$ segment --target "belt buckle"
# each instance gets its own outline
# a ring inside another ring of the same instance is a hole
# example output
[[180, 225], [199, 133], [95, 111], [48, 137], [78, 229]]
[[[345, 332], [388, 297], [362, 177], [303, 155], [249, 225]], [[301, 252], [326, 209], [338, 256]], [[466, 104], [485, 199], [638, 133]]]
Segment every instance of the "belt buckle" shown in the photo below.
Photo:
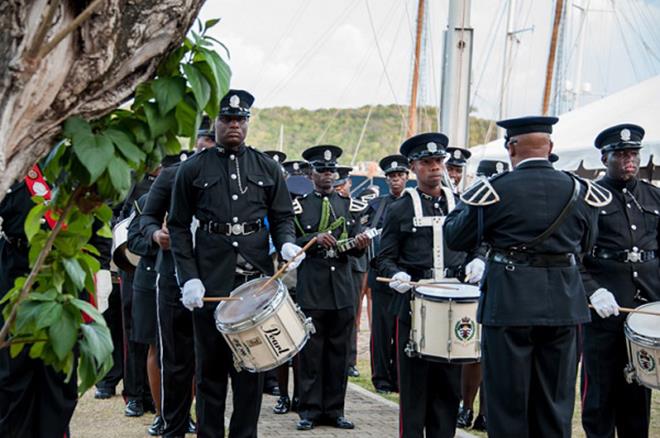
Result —
[[639, 263], [641, 260], [641, 255], [642, 254], [637, 251], [633, 250], [634, 251], [626, 250], [625, 249], [626, 257], [625, 261], [628, 262], [635, 263]]
[[237, 223], [235, 224], [227, 224], [229, 227], [229, 235], [240, 235], [244, 234], [244, 223]]

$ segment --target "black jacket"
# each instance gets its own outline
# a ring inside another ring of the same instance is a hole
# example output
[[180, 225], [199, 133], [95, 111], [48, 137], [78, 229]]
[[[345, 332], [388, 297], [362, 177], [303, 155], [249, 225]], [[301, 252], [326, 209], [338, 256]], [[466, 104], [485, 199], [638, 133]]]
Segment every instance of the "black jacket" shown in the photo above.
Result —
[[157, 273], [155, 267], [156, 261], [156, 257], [159, 247], [150, 237], [143, 234], [140, 228], [140, 223], [142, 210], [147, 198], [148, 194], [143, 194], [135, 203], [133, 210], [135, 214], [128, 227], [127, 242], [127, 246], [128, 250], [137, 255], [141, 256], [133, 278], [133, 288], [156, 292], [156, 287]]

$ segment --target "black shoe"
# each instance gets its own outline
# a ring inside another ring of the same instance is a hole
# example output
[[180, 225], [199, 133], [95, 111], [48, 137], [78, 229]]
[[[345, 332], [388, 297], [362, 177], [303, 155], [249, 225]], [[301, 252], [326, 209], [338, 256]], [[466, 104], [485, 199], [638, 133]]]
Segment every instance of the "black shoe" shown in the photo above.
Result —
[[308, 419], [303, 418], [298, 421], [297, 426], [296, 425], [297, 430], [304, 431], [312, 430], [313, 429], [315, 425], [313, 421]]
[[280, 396], [280, 391], [278, 386], [273, 386], [265, 388], [264, 389], [264, 394], [266, 394], [274, 396]]
[[188, 424], [188, 428], [186, 433], [192, 434], [196, 434], [197, 430], [196, 429], [196, 424], [191, 417], [189, 417]]
[[354, 429], [354, 423], [353, 423], [345, 417], [341, 416], [337, 418], [330, 424], [334, 427], [341, 429]]
[[152, 424], [148, 429], [148, 434], [152, 436], [159, 436], [163, 434], [164, 430], [164, 422], [163, 418], [159, 415], [156, 415]]
[[290, 408], [291, 412], [298, 412], [300, 401], [298, 397], [294, 397], [291, 402]]
[[291, 408], [291, 404], [290, 400], [288, 396], [284, 395], [285, 396], [280, 396], [277, 401], [276, 405], [273, 409], [274, 414], [285, 414], [289, 412]]
[[472, 409], [465, 408], [461, 407], [458, 414], [457, 419], [457, 428], [468, 428], [471, 426], [473, 419], [473, 413]]
[[108, 399], [115, 395], [115, 389], [105, 388], [96, 388], [95, 394], [94, 397], [96, 399]]
[[479, 431], [486, 432], [487, 430], [487, 421], [486, 416], [479, 414], [476, 418], [473, 425], [473, 429]]
[[141, 417], [144, 413], [144, 408], [141, 400], [129, 400], [126, 405], [124, 415], [130, 417]]
[[355, 365], [352, 365], [348, 367], [347, 374], [350, 377], [359, 377], [360, 375], [359, 371], [356, 367]]
[[389, 385], [385, 384], [382, 384], [375, 387], [377, 393], [385, 395], [393, 392], [397, 392], [395, 388]]

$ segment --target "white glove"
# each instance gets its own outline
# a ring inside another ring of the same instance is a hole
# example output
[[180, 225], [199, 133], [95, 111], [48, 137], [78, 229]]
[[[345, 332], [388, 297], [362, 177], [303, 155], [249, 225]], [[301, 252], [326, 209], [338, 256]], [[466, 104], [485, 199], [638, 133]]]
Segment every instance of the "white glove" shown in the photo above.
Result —
[[112, 280], [110, 271], [102, 269], [98, 271], [95, 275], [95, 286], [97, 308], [101, 314], [109, 307], [109, 297], [112, 291]]
[[292, 263], [288, 266], [287, 271], [290, 271], [297, 268], [304, 259], [306, 255], [303, 251], [299, 257], [294, 258], [300, 251], [301, 253], [302, 248], [292, 243], [288, 242], [282, 245], [281, 251], [281, 255], [284, 260], [287, 261], [294, 259]]
[[619, 306], [613, 294], [605, 288], [599, 288], [589, 297], [592, 307], [601, 318], [606, 318], [612, 316], [619, 316]]
[[195, 308], [203, 308], [203, 298], [205, 293], [205, 289], [203, 284], [200, 279], [194, 278], [187, 281], [186, 282], [183, 287], [181, 301], [186, 308], [192, 311]]
[[411, 279], [410, 275], [404, 272], [398, 272], [392, 277], [392, 281], [389, 282], [389, 287], [395, 290], [400, 293], [405, 293], [413, 287], [408, 283]]
[[474, 284], [480, 282], [484, 272], [485, 268], [485, 263], [481, 259], [475, 258], [465, 266], [465, 281]]

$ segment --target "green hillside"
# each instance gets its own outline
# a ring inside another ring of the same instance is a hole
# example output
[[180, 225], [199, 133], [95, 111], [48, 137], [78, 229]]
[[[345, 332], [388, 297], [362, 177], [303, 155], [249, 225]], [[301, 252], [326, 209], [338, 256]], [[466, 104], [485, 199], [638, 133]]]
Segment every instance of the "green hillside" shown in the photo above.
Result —
[[[254, 108], [249, 127], [248, 143], [262, 150], [278, 149], [281, 125], [284, 130], [284, 152], [292, 159], [300, 158], [300, 152], [311, 145], [320, 144], [336, 144], [344, 149], [345, 156], [339, 160], [343, 163], [350, 163], [369, 111], [369, 106], [351, 109], [321, 109], [317, 110], [295, 109], [288, 107], [279, 107], [263, 109]], [[397, 152], [399, 146], [405, 135], [404, 126], [404, 118], [407, 122], [407, 108], [395, 105], [379, 105], [373, 107], [356, 162], [365, 161], [376, 161], [385, 155]], [[471, 118], [470, 131], [470, 146], [483, 143], [489, 122], [483, 119]], [[433, 130], [436, 125], [436, 109], [430, 108], [420, 108], [419, 117], [420, 132]]]

